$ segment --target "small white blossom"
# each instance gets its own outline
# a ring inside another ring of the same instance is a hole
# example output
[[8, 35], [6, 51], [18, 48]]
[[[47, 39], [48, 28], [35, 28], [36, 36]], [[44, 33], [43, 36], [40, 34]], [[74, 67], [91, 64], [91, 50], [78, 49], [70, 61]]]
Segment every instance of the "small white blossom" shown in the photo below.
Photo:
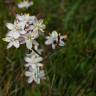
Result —
[[17, 48], [19, 48], [20, 44], [19, 41], [20, 33], [23, 33], [21, 32], [25, 33], [23, 31], [20, 27], [16, 21], [15, 20], [14, 24], [10, 23], [7, 23], [6, 25], [9, 30], [9, 31], [6, 36], [6, 38], [2, 39], [5, 41], [9, 43], [7, 47], [8, 48], [12, 47], [13, 46]]
[[51, 35], [46, 37], [47, 40], [45, 42], [46, 45], [51, 45], [52, 43], [52, 47], [54, 50], [56, 46], [58, 41], [58, 33], [55, 31], [54, 31], [50, 34]]
[[40, 84], [40, 80], [44, 78], [45, 74], [44, 75], [44, 70], [40, 70], [40, 67], [35, 64], [32, 64], [29, 69], [30, 70], [25, 72], [25, 76], [29, 77], [28, 78], [28, 82], [29, 84], [33, 82], [33, 81], [37, 83], [38, 84]]
[[20, 22], [22, 22], [26, 24], [27, 23], [32, 24], [34, 20], [36, 17], [35, 16], [31, 16], [28, 14], [21, 15], [17, 14], [16, 17], [16, 19]]
[[52, 32], [49, 37], [48, 35], [46, 38], [45, 44], [48, 45], [52, 45], [52, 47], [54, 50], [57, 45], [62, 46], [64, 46], [65, 45], [64, 40], [65, 39], [68, 37], [66, 35], [62, 36], [55, 31], [52, 31]]
[[65, 45], [64, 40], [66, 36], [62, 36], [58, 37], [60, 38], [59, 42], [59, 46], [64, 46]]
[[41, 57], [32, 50], [32, 53], [27, 55], [25, 58], [25, 61], [28, 63], [24, 66], [28, 68], [28, 71], [25, 72], [25, 76], [29, 77], [28, 78], [28, 83], [32, 83], [33, 81], [37, 83], [38, 84], [40, 84], [40, 80], [43, 79], [44, 79], [45, 73], [44, 75], [44, 70], [43, 69], [39, 69], [43, 67], [43, 64], [39, 63], [44, 59]]
[[[6, 25], [9, 30], [12, 31], [11, 34], [12, 34], [13, 31], [13, 33], [14, 38], [18, 36], [19, 38], [20, 36], [20, 34], [25, 34], [26, 32], [24, 30], [25, 24], [20, 22], [14, 21], [14, 24], [10, 23], [7, 23]], [[9, 33], [10, 35], [10, 32]]]
[[37, 45], [38, 44], [35, 39], [35, 38], [39, 37], [37, 36], [39, 35], [33, 32], [28, 32], [30, 33], [27, 33], [24, 37], [26, 45], [27, 48], [31, 50], [32, 49], [32, 45]]
[[25, 60], [27, 63], [36, 64], [40, 64], [40, 62], [44, 59], [42, 57], [37, 54], [32, 50], [32, 53], [27, 55], [25, 58]]
[[5, 37], [7, 38], [3, 38], [3, 40], [9, 43], [7, 47], [8, 48], [12, 47], [13, 46], [17, 48], [19, 48], [20, 45], [18, 40], [11, 37]]
[[46, 28], [45, 24], [43, 24], [43, 20], [42, 19], [38, 20], [37, 19], [36, 17], [33, 22], [33, 25], [30, 27], [32, 27], [34, 32], [44, 32], [45, 27]]
[[9, 30], [10, 30], [7, 34], [7, 36], [10, 36], [17, 39], [19, 36], [20, 38], [20, 35], [18, 31], [18, 26], [17, 28], [15, 21], [14, 24], [8, 23], [6, 25]]
[[28, 2], [28, 0], [24, 0], [24, 1], [18, 4], [18, 8], [29, 8], [32, 4], [33, 6], [33, 2], [32, 1]]

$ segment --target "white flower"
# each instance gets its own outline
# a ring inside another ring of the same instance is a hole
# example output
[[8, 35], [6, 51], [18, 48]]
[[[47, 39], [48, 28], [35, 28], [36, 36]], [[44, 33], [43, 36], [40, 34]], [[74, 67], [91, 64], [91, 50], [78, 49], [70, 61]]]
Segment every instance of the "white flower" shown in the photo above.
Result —
[[37, 43], [34, 39], [38, 37], [38, 34], [33, 32], [31, 32], [27, 33], [24, 37], [25, 39], [26, 47], [31, 50], [32, 48], [32, 44], [37, 45]]
[[35, 64], [33, 64], [29, 67], [29, 71], [27, 71], [25, 72], [25, 76], [29, 77], [28, 78], [28, 82], [29, 84], [33, 82], [33, 81], [37, 83], [38, 84], [40, 84], [40, 80], [44, 78], [45, 74], [44, 75], [44, 70], [40, 70], [40, 67]]
[[37, 19], [36, 17], [33, 22], [33, 25], [30, 27], [34, 27], [32, 28], [34, 32], [44, 32], [45, 27], [46, 28], [45, 24], [43, 24], [43, 20], [42, 19], [38, 20]]
[[6, 25], [9, 30], [10, 30], [7, 34], [7, 36], [10, 36], [17, 39], [19, 36], [20, 38], [20, 35], [18, 31], [16, 30], [18, 30], [16, 25], [15, 24], [7, 23]]
[[[9, 30], [12, 31], [11, 34], [13, 31], [13, 34], [14, 38], [19, 37], [20, 37], [20, 34], [25, 34], [26, 32], [24, 30], [25, 24], [20, 22], [14, 21], [14, 24], [10, 23], [7, 23], [6, 25]], [[10, 32], [8, 33], [10, 34]]]
[[33, 2], [28, 2], [28, 0], [24, 0], [24, 1], [18, 4], [18, 8], [25, 8], [23, 7], [28, 8], [32, 5], [33, 5]]
[[[5, 40], [6, 42], [11, 42], [9, 47], [7, 48], [10, 48], [10, 46], [15, 46], [16, 48], [18, 47], [14, 45], [18, 44], [16, 43], [18, 40], [19, 44], [18, 45], [22, 44], [26, 44], [26, 47], [31, 50], [32, 49], [32, 45], [34, 45], [34, 49], [37, 49], [39, 45], [36, 41], [36, 40], [39, 36], [39, 31], [42, 31], [43, 33], [43, 30], [45, 27], [44, 23], [43, 25], [43, 20], [36, 20], [38, 19], [34, 16], [29, 16], [29, 14], [19, 15], [17, 13], [16, 17], [16, 21], [15, 19], [14, 24], [10, 23], [7, 23], [6, 25], [9, 30], [9, 32], [7, 34], [6, 39], [7, 37], [10, 38], [10, 41], [9, 40]], [[13, 43], [15, 42], [16, 44]]]
[[66, 44], [64, 42], [65, 36], [60, 36], [59, 42], [59, 46], [64, 46]]
[[16, 21], [14, 21], [14, 24], [10, 23], [6, 23], [6, 25], [9, 30], [9, 31], [6, 36], [7, 37], [3, 39], [4, 41], [9, 42], [8, 46], [6, 47], [9, 48], [13, 46], [17, 48], [19, 48], [20, 45], [19, 40], [19, 39], [22, 33], [23, 34], [26, 32], [22, 29], [24, 28], [20, 25], [22, 24], [20, 24]]
[[25, 60], [27, 63], [36, 64], [42, 64], [40, 63], [43, 59], [43, 58], [37, 54], [32, 50], [32, 53], [27, 55], [25, 58]]
[[11, 38], [17, 39], [21, 36], [20, 35], [18, 32], [14, 31], [9, 31], [6, 36], [9, 37], [13, 37]]
[[58, 41], [58, 33], [55, 31], [54, 31], [50, 34], [51, 35], [46, 37], [47, 40], [45, 42], [46, 45], [51, 45], [52, 43], [52, 47], [54, 50], [56, 46]]
[[31, 16], [28, 14], [21, 15], [17, 14], [16, 17], [16, 19], [20, 22], [22, 22], [26, 24], [27, 23], [32, 24], [34, 20], [36, 17], [35, 16]]
[[53, 32], [50, 34], [51, 35], [46, 37], [47, 40], [45, 42], [46, 45], [51, 45], [52, 43], [52, 48], [55, 49], [56, 45], [63, 46], [65, 45], [64, 40], [65, 39], [67, 38], [67, 35], [62, 36], [55, 31], [51, 31]]
[[19, 48], [20, 45], [18, 40], [11, 37], [7, 37], [2, 39], [5, 41], [10, 43], [8, 44], [7, 48], [9, 48], [13, 46], [17, 48]]
[[39, 69], [43, 67], [43, 64], [39, 63], [44, 59], [41, 57], [32, 50], [32, 53], [31, 54], [27, 54], [26, 58], [25, 56], [25, 61], [28, 63], [24, 66], [28, 68], [28, 71], [25, 72], [25, 76], [29, 77], [28, 78], [28, 83], [32, 83], [34, 81], [38, 84], [40, 84], [40, 79], [44, 79], [45, 73], [44, 75], [44, 70], [42, 69], [43, 70]]

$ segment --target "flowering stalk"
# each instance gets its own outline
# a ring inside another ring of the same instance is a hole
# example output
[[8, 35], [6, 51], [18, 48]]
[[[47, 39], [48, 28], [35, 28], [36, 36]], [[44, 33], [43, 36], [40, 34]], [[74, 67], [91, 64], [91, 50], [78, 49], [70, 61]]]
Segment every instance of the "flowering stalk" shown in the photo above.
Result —
[[[25, 66], [28, 70], [25, 72], [25, 76], [29, 77], [28, 78], [28, 83], [32, 83], [33, 81], [37, 83], [38, 84], [40, 84], [40, 80], [43, 79], [45, 79], [45, 75], [43, 67], [44, 66], [41, 62], [43, 61], [43, 58], [41, 54], [42, 53], [42, 49], [39, 49], [39, 43], [35, 40], [39, 37], [46, 27], [45, 24], [44, 24], [42, 19], [37, 20], [36, 16], [30, 16], [29, 14], [25, 14], [21, 15], [17, 14], [13, 24], [11, 23], [7, 23], [6, 25], [9, 30], [8, 33], [7, 33], [5, 38], [2, 39], [7, 42], [8, 42], [8, 44], [7, 48], [11, 48], [13, 46], [17, 48], [19, 48], [21, 44], [26, 44], [27, 49], [32, 51], [31, 52], [31, 53], [26, 55], [25, 58], [25, 62], [26, 62]], [[52, 33], [48, 36], [44, 37], [46, 38], [45, 44], [48, 45], [52, 45], [52, 49], [55, 49], [57, 45], [58, 46], [64, 46], [65, 44], [63, 40], [67, 38], [66, 34], [65, 36], [62, 36], [58, 33], [56, 31], [52, 31]], [[18, 5], [19, 8], [23, 8], [24, 7], [28, 8], [30, 4], [31, 6], [33, 2], [29, 3], [26, 1], [25, 1], [19, 4]], [[25, 3], [26, 2], [28, 3]]]

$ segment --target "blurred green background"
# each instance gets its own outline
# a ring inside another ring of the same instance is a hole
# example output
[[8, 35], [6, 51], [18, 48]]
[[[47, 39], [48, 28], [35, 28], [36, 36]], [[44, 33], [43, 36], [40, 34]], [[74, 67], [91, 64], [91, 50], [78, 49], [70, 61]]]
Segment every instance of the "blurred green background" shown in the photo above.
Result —
[[[21, 1], [22, 0], [0, 0], [0, 96], [96, 96], [96, 0], [33, 0], [34, 4], [34, 5], [29, 8], [28, 10], [24, 9], [18, 9], [16, 6], [17, 3]], [[7, 44], [6, 42], [2, 41], [2, 39], [8, 31], [5, 25], [7, 21], [8, 22], [13, 22], [15, 17], [16, 13], [30, 13], [31, 15], [35, 15], [39, 18], [44, 18], [46, 26], [47, 26], [46, 30], [46, 34], [51, 31], [56, 30], [62, 34], [68, 34], [68, 39], [64, 42], [66, 42], [66, 46], [62, 48], [59, 48], [59, 47], [55, 50], [51, 50], [51, 48], [47, 48], [44, 44], [44, 37], [40, 38], [39, 40], [41, 44], [41, 46], [45, 49], [45, 53], [43, 54], [50, 54], [50, 55], [47, 60], [44, 61], [46, 73], [47, 80], [46, 81], [42, 81], [40, 85], [28, 85], [27, 83], [27, 79], [24, 75], [25, 68], [24, 67], [24, 58], [25, 54], [27, 51], [25, 47], [26, 46], [21, 46], [19, 49], [11, 48], [7, 50], [6, 48]]]

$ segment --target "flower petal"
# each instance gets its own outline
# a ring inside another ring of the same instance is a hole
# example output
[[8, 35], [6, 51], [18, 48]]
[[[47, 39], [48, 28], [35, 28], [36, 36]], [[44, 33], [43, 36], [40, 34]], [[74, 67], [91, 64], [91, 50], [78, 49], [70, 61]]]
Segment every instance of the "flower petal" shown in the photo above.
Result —
[[7, 47], [8, 50], [10, 48], [14, 45], [12, 44], [14, 43], [10, 42]]
[[20, 34], [18, 32], [14, 31], [10, 31], [7, 33], [7, 37], [8, 36], [12, 37], [16, 39], [20, 37]]
[[25, 34], [27, 32], [23, 30], [19, 32], [22, 34]]
[[11, 37], [10, 39], [10, 37], [5, 37], [7, 38], [3, 38], [3, 41], [10, 42]]
[[25, 76], [29, 76], [28, 77], [32, 75], [33, 74], [29, 71], [26, 71], [25, 74]]
[[33, 78], [31, 76], [30, 78], [29, 76], [28, 81], [29, 84], [33, 82]]
[[10, 23], [6, 23], [7, 28], [11, 30], [14, 29], [14, 24]]
[[19, 48], [20, 44], [19, 44], [18, 40], [17, 40], [13, 42], [13, 45], [17, 48]]
[[37, 63], [42, 61], [44, 59], [41, 57], [37, 57], [39, 58], [35, 58], [34, 63]]
[[50, 39], [49, 39], [45, 41], [45, 44], [48, 45], [52, 44], [52, 40]]
[[54, 38], [58, 38], [58, 33], [55, 31], [53, 31], [51, 35], [53, 39]]
[[30, 62], [31, 60], [29, 57], [25, 57], [25, 60], [26, 62]]
[[60, 41], [59, 46], [64, 46], [66, 44], [62, 41]]
[[54, 44], [52, 44], [52, 49], [55, 49], [56, 45]]
[[30, 40], [26, 40], [26, 47], [31, 50], [32, 48], [32, 41]]

